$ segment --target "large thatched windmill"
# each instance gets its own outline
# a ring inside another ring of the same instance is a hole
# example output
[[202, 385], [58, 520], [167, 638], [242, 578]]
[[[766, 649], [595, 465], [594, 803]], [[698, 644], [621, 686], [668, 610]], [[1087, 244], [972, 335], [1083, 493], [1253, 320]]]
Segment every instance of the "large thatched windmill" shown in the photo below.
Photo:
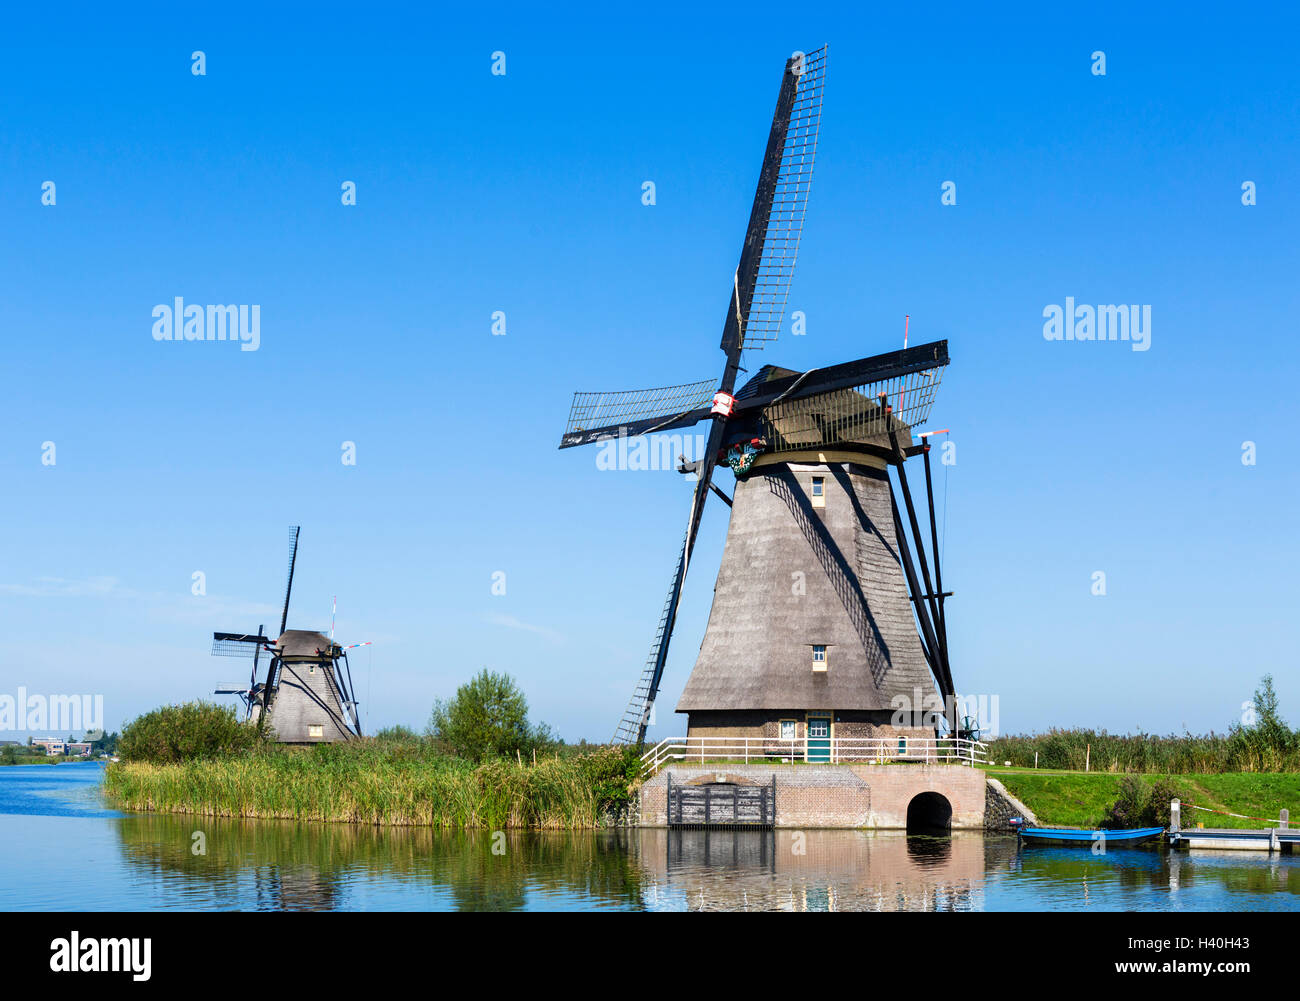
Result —
[[[213, 656], [252, 657], [250, 681], [218, 684], [215, 694], [240, 696], [250, 719], [264, 722], [280, 743], [304, 744], [343, 741], [362, 734], [346, 651], [359, 644], [343, 647], [334, 642], [333, 636], [314, 631], [286, 629], [298, 545], [299, 527], [290, 529], [290, 551], [286, 589], [280, 629], [273, 643], [260, 626], [254, 634], [213, 632]], [[258, 680], [259, 662], [265, 654], [267, 667], [263, 681]]]
[[[740, 260], [728, 293], [721, 348], [726, 358], [720, 379], [650, 390], [576, 394], [560, 448], [711, 423], [703, 459], [680, 470], [698, 473], [684, 540], [647, 663], [614, 740], [641, 743], [660, 684], [684, 581], [706, 500], [714, 492], [732, 508], [727, 538], [701, 651], [676, 711], [688, 713], [689, 736], [864, 737], [934, 729], [924, 698], [955, 696], [948, 658], [927, 445], [913, 445], [912, 428], [926, 420], [948, 356], [944, 341], [802, 372], [765, 365], [736, 392], [743, 351], [774, 341], [781, 325], [803, 221], [820, 121], [826, 58], [825, 48], [787, 60]], [[919, 522], [903, 467], [907, 457], [924, 455], [936, 578], [932, 581]], [[889, 474], [895, 468], [918, 558], [912, 555]], [[712, 481], [715, 465], [726, 463], [737, 476], [730, 499]], [[911, 708], [899, 715], [900, 697]]]

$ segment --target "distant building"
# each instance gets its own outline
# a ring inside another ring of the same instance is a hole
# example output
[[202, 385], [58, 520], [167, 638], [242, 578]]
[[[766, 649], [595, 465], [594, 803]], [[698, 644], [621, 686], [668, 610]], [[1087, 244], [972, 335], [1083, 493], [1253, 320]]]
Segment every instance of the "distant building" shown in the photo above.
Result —
[[63, 755], [67, 753], [67, 744], [65, 740], [51, 737], [49, 738], [33, 738], [30, 746], [43, 748], [47, 756], [52, 756]]
[[92, 742], [83, 741], [68, 743], [66, 753], [72, 755], [87, 757], [91, 754], [92, 746]]

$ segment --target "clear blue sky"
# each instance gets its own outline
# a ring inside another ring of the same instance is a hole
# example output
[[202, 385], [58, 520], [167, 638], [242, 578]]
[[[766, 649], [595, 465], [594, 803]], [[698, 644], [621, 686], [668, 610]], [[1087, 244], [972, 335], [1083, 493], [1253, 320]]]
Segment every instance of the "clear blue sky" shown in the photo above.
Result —
[[[0, 691], [103, 692], [110, 727], [159, 703], [200, 697], [243, 665], [209, 656], [209, 632], [276, 620], [290, 523], [304, 526], [291, 626], [324, 628], [336, 593], [343, 641], [375, 641], [355, 662], [369, 726], [425, 723], [430, 704], [484, 665], [518, 676], [537, 715], [569, 738], [608, 738], [646, 655], [680, 539], [690, 488], [675, 472], [598, 472], [594, 449], [556, 451], [572, 390], [634, 388], [716, 376], [721, 323], [784, 60], [792, 50], [832, 46], [818, 163], [790, 306], [808, 314], [808, 331], [746, 361], [808, 368], [898, 348], [908, 312], [912, 343], [947, 337], [953, 359], [931, 425], [952, 427], [958, 462], [941, 477], [952, 660], [959, 691], [998, 694], [1004, 732], [1077, 724], [1124, 730], [1224, 729], [1269, 669], [1292, 722], [1300, 720], [1295, 644], [1294, 439], [1300, 148], [1294, 12], [1030, 6], [1003, 13], [850, 5], [805, 14], [787, 3], [711, 13], [696, 5], [407, 9], [378, 3], [295, 9], [223, 3], [192, 11], [159, 4], [128, 14], [93, 6], [8, 11], [0, 58], [0, 319], [5, 333], [1, 414]], [[703, 636], [727, 509], [707, 511], [652, 736], [685, 732], [671, 712]], [[261, 349], [153, 341], [151, 309], [174, 299], [261, 305]], [[1152, 348], [1044, 340], [1042, 310], [1066, 300], [1152, 306]], [[507, 336], [490, 336], [493, 311], [507, 313]], [[357, 466], [340, 463], [342, 441], [357, 442]], [[342, 182], [357, 183], [357, 206], [340, 205]], [[207, 76], [191, 75], [191, 51], [205, 51]], [[943, 181], [957, 183], [957, 206], [940, 205]], [[1107, 573], [1107, 596], [1089, 593], [1094, 570]], [[1241, 205], [1242, 182], [1256, 182], [1258, 205]], [[656, 182], [657, 205], [641, 205], [642, 181]], [[192, 572], [206, 573], [207, 596], [191, 596]], [[57, 205], [41, 206], [43, 181], [56, 182]], [[57, 465], [41, 465], [42, 442], [56, 442]], [[1258, 465], [1241, 464], [1245, 440], [1257, 442]], [[491, 595], [493, 572], [506, 572], [507, 595]], [[1093, 51], [1106, 52], [1106, 76], [1091, 74]], [[495, 50], [507, 54], [505, 77], [490, 74]]]

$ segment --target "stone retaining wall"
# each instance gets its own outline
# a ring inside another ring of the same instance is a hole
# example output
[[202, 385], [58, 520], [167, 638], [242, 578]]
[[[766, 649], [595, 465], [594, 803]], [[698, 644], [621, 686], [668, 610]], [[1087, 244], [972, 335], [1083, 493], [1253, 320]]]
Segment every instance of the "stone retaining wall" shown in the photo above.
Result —
[[777, 828], [906, 828], [908, 804], [925, 791], [941, 794], [951, 805], [953, 829], [984, 827], [986, 799], [984, 772], [967, 765], [903, 764], [668, 766], [645, 783], [640, 792], [640, 814], [642, 827], [667, 826], [667, 785], [670, 774], [674, 784], [697, 784], [702, 781], [736, 781], [765, 785], [776, 777]]
[[986, 784], [986, 799], [984, 825], [986, 830], [1005, 832], [1015, 830], [1008, 821], [1018, 817], [1026, 820], [1033, 826], [1041, 826], [1031, 810], [1008, 792], [1002, 784], [996, 779], [989, 777]]

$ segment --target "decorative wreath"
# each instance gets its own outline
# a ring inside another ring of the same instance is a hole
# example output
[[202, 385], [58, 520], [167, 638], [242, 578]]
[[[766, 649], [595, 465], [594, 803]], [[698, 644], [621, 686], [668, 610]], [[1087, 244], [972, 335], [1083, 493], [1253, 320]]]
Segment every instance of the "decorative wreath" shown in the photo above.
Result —
[[737, 443], [724, 450], [723, 457], [737, 478], [741, 478], [749, 472], [757, 458], [766, 448], [766, 441], [761, 438], [754, 438], [749, 441]]

